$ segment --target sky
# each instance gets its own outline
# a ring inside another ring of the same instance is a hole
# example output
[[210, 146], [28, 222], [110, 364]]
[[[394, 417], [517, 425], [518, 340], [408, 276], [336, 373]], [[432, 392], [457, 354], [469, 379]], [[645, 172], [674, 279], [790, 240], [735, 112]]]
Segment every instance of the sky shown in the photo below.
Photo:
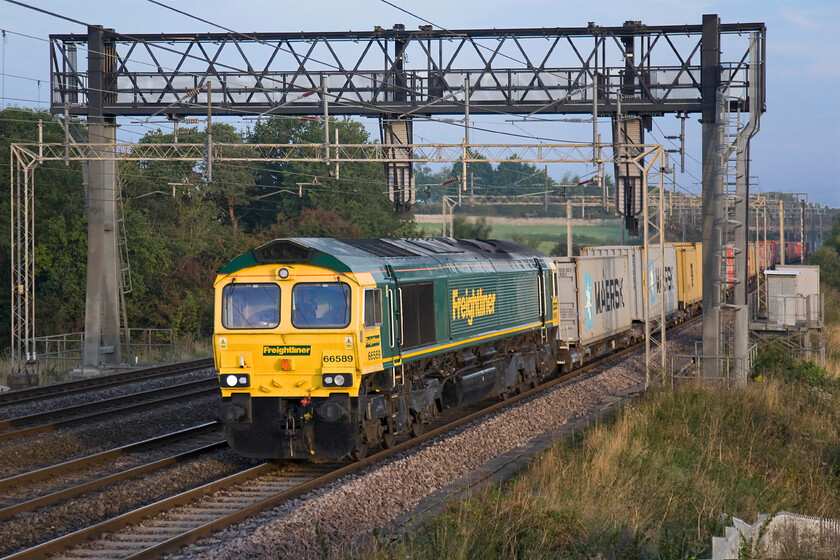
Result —
[[[600, 0], [505, 0], [388, 0], [350, 0], [338, 1], [316, 0], [162, 0], [164, 4], [244, 33], [259, 32], [370, 30], [377, 25], [387, 29], [400, 22], [409, 30], [425, 24], [416, 15], [446, 29], [538, 27], [585, 27], [590, 21], [602, 26], [620, 26], [627, 20], [638, 20], [649, 25], [701, 24], [703, 14], [718, 14], [722, 23], [763, 22], [767, 28], [767, 110], [760, 119], [760, 130], [751, 143], [752, 192], [784, 191], [807, 194], [809, 201], [840, 208], [840, 29], [840, 3], [836, 0], [746, 0], [704, 1], [654, 0], [643, 2]], [[3, 31], [0, 105], [48, 108], [49, 60], [48, 35], [62, 33], [86, 33], [86, 27], [0, 0], [0, 27]], [[221, 29], [177, 13], [145, 0], [22, 0], [27, 4], [124, 33], [217, 32]], [[592, 141], [591, 123], [512, 123], [510, 117], [477, 115], [470, 120], [473, 126], [498, 131], [494, 133], [475, 131], [470, 135], [473, 143], [520, 143], [522, 138], [506, 137], [507, 132], [582, 142]], [[686, 169], [675, 176], [678, 190], [700, 193], [701, 160], [699, 114], [686, 121]], [[461, 142], [462, 131], [440, 123], [416, 123], [416, 142]], [[664, 137], [679, 134], [679, 121], [673, 114], [655, 118], [655, 126], [646, 139], [673, 148], [672, 141]], [[120, 139], [133, 142], [155, 125], [121, 118]], [[565, 171], [585, 175], [587, 168], [551, 166], [551, 176], [558, 180]], [[366, 123], [373, 139], [380, 138], [375, 121]], [[609, 118], [600, 118], [599, 129], [609, 131]]]

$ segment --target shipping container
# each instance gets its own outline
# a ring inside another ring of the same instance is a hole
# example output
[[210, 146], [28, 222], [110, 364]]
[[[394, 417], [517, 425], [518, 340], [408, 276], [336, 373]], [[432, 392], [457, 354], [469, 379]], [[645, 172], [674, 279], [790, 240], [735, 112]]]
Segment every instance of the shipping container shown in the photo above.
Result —
[[678, 305], [681, 310], [692, 312], [702, 305], [702, 243], [674, 243], [677, 263], [677, 295]]
[[630, 308], [631, 290], [627, 256], [598, 256], [564, 257], [555, 259], [560, 317], [558, 332], [558, 339], [568, 345], [586, 345], [630, 330], [632, 325]]
[[650, 247], [648, 262], [644, 263], [643, 246], [615, 246], [587, 247], [580, 249], [583, 256], [627, 256], [630, 270], [631, 289], [630, 308], [632, 320], [644, 321], [644, 313], [645, 297], [648, 301], [650, 317], [659, 318], [664, 308], [666, 320], [678, 311], [677, 287], [677, 270], [676, 251], [674, 245], [665, 245], [664, 260], [659, 246]]
[[758, 270], [760, 272], [769, 269], [773, 266], [772, 253], [772, 242], [758, 241], [758, 254], [757, 258]]

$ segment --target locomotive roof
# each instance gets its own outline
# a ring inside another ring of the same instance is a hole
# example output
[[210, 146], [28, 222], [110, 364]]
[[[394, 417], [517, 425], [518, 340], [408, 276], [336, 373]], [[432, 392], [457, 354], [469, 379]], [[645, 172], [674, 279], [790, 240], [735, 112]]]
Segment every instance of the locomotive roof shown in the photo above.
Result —
[[230, 274], [240, 270], [261, 264], [275, 263], [280, 264], [311, 264], [342, 272], [370, 271], [372, 265], [383, 269], [388, 265], [396, 267], [406, 265], [415, 266], [424, 262], [433, 262], [437, 264], [470, 262], [477, 265], [492, 264], [492, 261], [525, 259], [531, 261], [536, 257], [546, 257], [542, 252], [514, 242], [495, 240], [463, 240], [440, 237], [433, 238], [381, 239], [286, 238], [277, 239], [234, 258], [220, 270], [218, 274]]

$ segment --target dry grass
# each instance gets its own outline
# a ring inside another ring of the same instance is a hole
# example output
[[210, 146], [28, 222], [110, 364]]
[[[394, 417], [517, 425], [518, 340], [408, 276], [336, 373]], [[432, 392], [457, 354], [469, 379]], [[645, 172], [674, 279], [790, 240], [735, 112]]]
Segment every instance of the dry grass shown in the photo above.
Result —
[[708, 556], [712, 536], [723, 534], [722, 513], [754, 521], [759, 514], [783, 509], [809, 515], [835, 517], [840, 509], [840, 380], [808, 364], [784, 371], [784, 359], [771, 354], [763, 359], [763, 382], [750, 384], [745, 390], [725, 390], [700, 385], [649, 395], [644, 401], [619, 411], [613, 419], [599, 424], [545, 452], [522, 478], [451, 506], [448, 511], [395, 545], [374, 547], [361, 555], [366, 558], [384, 559], [399, 558], [692, 558]]
[[821, 288], [825, 296], [825, 333], [826, 355], [826, 368], [827, 372], [836, 377], [840, 378], [840, 291], [826, 286], [822, 284]]

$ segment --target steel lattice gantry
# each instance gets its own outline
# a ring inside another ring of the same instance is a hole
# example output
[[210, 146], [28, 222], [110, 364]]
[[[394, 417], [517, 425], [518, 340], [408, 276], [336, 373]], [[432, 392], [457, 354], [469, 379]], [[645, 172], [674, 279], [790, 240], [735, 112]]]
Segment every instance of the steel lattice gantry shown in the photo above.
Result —
[[[102, 39], [106, 59], [103, 112], [114, 115], [203, 115], [206, 111], [205, 83], [213, 81], [212, 104], [214, 115], [250, 115], [264, 113], [291, 115], [320, 114], [322, 105], [322, 77], [327, 79], [331, 115], [383, 116], [390, 118], [464, 113], [464, 81], [470, 81], [470, 111], [474, 113], [591, 113], [592, 105], [591, 85], [597, 73], [600, 93], [599, 112], [609, 114], [617, 111], [615, 92], [623, 93], [622, 112], [654, 116], [669, 112], [700, 112], [703, 94], [701, 68], [702, 25], [649, 26], [630, 21], [621, 27], [547, 28], [451, 30], [406, 30], [402, 26], [358, 32], [147, 34], [128, 35], [105, 30]], [[51, 35], [52, 112], [63, 113], [68, 102], [70, 114], [87, 114], [88, 75], [78, 64], [78, 49], [93, 48], [86, 35]], [[721, 84], [738, 83], [746, 96], [747, 33], [766, 31], [763, 23], [718, 24], [720, 37], [744, 38], [740, 49], [726, 49], [737, 56], [718, 65]]]
[[[96, 43], [91, 42], [94, 29], [86, 35], [51, 35], [51, 110], [56, 113], [88, 114], [91, 82], [101, 83], [103, 115], [168, 116], [204, 115], [210, 103], [214, 115], [320, 115], [326, 103], [332, 115], [366, 115], [380, 118], [383, 142], [413, 144], [412, 118], [447, 114], [487, 114], [593, 113], [641, 119], [649, 126], [652, 115], [703, 111], [706, 80], [730, 87], [730, 95], [748, 102], [747, 33], [766, 33], [763, 23], [720, 24], [714, 15], [715, 24], [656, 26], [630, 21], [619, 27], [550, 28], [435, 30], [430, 26], [408, 31], [401, 25], [369, 31], [272, 33], [124, 34], [97, 28]], [[413, 201], [411, 166], [394, 161], [385, 164], [390, 197], [399, 212], [408, 210]], [[702, 38], [715, 34], [717, 53], [723, 40], [734, 57], [725, 62], [716, 57], [713, 72], [701, 59]], [[79, 65], [78, 54], [83, 49], [105, 55], [103, 75], [93, 78]], [[640, 196], [631, 187], [625, 194], [631, 212], [641, 213]], [[633, 134], [633, 144], [644, 144], [643, 132]], [[396, 160], [406, 151], [398, 148], [391, 156]], [[764, 90], [757, 103], [764, 110]], [[764, 74], [763, 51], [758, 72]], [[208, 101], [207, 82], [213, 85]]]

